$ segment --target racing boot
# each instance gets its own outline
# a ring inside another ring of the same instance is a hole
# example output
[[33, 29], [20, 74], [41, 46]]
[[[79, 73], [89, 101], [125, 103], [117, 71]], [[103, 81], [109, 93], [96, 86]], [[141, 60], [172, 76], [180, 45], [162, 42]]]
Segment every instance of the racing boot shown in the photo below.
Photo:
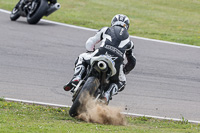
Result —
[[109, 89], [104, 93], [104, 97], [100, 100], [104, 101], [105, 104], [108, 105], [110, 99], [111, 101], [112, 97], [112, 96], [118, 94], [118, 89], [119, 91], [118, 86], [118, 85], [114, 83], [112, 83], [109, 87]]
[[85, 71], [85, 66], [81, 65], [79, 65], [75, 67], [74, 75], [71, 81], [69, 82], [63, 87], [65, 91], [74, 90], [72, 89], [76, 88], [77, 85], [82, 78], [83, 75]]
[[118, 85], [117, 83], [119, 90], [118, 88], [118, 92], [119, 92], [123, 91], [126, 85], [126, 81], [119, 81]]
[[110, 99], [111, 101], [112, 97], [112, 96], [118, 94], [118, 92], [122, 92], [120, 91], [124, 90], [126, 83], [126, 81], [120, 81], [117, 83], [113, 83], [110, 85], [108, 90], [104, 93], [104, 97], [101, 98], [101, 102], [102, 101], [106, 104], [108, 105]]

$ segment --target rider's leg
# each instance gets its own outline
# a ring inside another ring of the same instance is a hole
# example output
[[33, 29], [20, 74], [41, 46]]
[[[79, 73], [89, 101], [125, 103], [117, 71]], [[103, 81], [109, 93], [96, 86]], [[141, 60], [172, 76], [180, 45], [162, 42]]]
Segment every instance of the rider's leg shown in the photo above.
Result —
[[84, 77], [85, 71], [87, 64], [86, 65], [85, 60], [87, 60], [91, 58], [91, 56], [90, 58], [91, 53], [82, 53], [82, 55], [81, 53], [75, 62], [74, 74], [73, 77], [70, 82], [69, 82], [63, 87], [65, 91], [68, 91], [76, 87], [76, 86], [83, 77]]
[[105, 98], [107, 105], [109, 102], [109, 101], [112, 97], [114, 95], [118, 94], [118, 92], [122, 91], [125, 87], [126, 83], [126, 79], [125, 75], [123, 71], [123, 66], [122, 64], [119, 71], [119, 75], [116, 75], [118, 79], [119, 80], [115, 80], [115, 82], [111, 83], [108, 89], [104, 94], [104, 100]]
[[68, 91], [74, 88], [75, 86], [76, 88], [76, 86], [82, 78], [83, 75], [85, 71], [85, 66], [83, 65], [79, 65], [75, 67], [74, 75], [70, 82], [69, 82], [63, 87], [65, 91]]
[[121, 91], [125, 88], [126, 82], [124, 81], [120, 81], [116, 83], [111, 83], [108, 90], [104, 93], [104, 97], [101, 99], [104, 99], [106, 104], [108, 104], [110, 99], [112, 99], [112, 96], [119, 94], [117, 93]]

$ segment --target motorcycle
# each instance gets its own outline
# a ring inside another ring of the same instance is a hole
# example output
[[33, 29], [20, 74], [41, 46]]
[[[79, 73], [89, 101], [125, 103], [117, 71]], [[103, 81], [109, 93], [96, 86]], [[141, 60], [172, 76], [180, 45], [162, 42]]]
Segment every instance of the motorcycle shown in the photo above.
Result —
[[[86, 73], [84, 78], [82, 79], [84, 80], [80, 80], [76, 87], [72, 90], [70, 91], [73, 93], [72, 100], [73, 103], [69, 111], [70, 116], [74, 117], [85, 111], [86, 111], [85, 106], [87, 103], [88, 102], [86, 97], [89, 96], [94, 98], [96, 102], [100, 102], [103, 103], [101, 99], [108, 88], [110, 82], [110, 78], [116, 74], [115, 62], [114, 62], [110, 56], [106, 55], [102, 55], [98, 56], [92, 57], [88, 63], [89, 64], [86, 70]], [[107, 104], [109, 103], [105, 103], [103, 104]]]
[[60, 8], [60, 4], [56, 2], [58, 1], [56, 0], [20, 0], [16, 5], [11, 12], [10, 17], [11, 21], [16, 21], [20, 16], [25, 17], [27, 17], [27, 22], [30, 24], [37, 24], [43, 16], [48, 16]]

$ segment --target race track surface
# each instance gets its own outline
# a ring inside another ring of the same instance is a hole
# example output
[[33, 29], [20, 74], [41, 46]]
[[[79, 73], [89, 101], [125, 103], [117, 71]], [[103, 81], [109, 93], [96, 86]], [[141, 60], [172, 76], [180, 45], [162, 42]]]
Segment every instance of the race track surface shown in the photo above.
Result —
[[[71, 94], [63, 90], [63, 85], [69, 81], [73, 74], [74, 61], [79, 54], [85, 51], [85, 43], [88, 38], [96, 33], [95, 32], [81, 29], [58, 25], [41, 21], [38, 25], [29, 25], [24, 18], [20, 18], [17, 22], [11, 22], [7, 13], [0, 12], [0, 97], [12, 98], [67, 105], [71, 105]], [[124, 91], [113, 97], [113, 99], [110, 103], [110, 106], [115, 105], [120, 106], [124, 109], [127, 108], [126, 112], [149, 115], [177, 118], [181, 118], [182, 116], [186, 119], [200, 121], [200, 48], [196, 48], [169, 44], [158, 42], [132, 38], [135, 44], [135, 48], [134, 52], [137, 59], [137, 63], [136, 67], [127, 77], [127, 85]]]

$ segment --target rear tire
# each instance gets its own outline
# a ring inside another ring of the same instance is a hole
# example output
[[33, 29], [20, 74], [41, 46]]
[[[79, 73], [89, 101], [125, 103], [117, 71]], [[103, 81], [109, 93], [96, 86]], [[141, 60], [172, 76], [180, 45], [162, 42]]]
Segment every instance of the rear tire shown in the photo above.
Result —
[[37, 24], [40, 20], [46, 13], [48, 8], [49, 8], [48, 5], [48, 1], [46, 0], [38, 0], [38, 4], [35, 10], [32, 12], [31, 13], [29, 12], [27, 16], [27, 22], [30, 24]]
[[[86, 96], [88, 93], [90, 96], [94, 96], [95, 93], [100, 84], [98, 78], [94, 77], [89, 77], [85, 83], [83, 87], [77, 97], [73, 103], [73, 104], [69, 111], [70, 116], [73, 117], [80, 115], [78, 114], [80, 113], [84, 111], [85, 111], [84, 108], [84, 104], [81, 104], [80, 99], [83, 97], [81, 96]], [[84, 100], [86, 100], [85, 98]]]
[[20, 2], [18, 2], [11, 12], [10, 17], [11, 21], [16, 21], [20, 16], [19, 6]]

